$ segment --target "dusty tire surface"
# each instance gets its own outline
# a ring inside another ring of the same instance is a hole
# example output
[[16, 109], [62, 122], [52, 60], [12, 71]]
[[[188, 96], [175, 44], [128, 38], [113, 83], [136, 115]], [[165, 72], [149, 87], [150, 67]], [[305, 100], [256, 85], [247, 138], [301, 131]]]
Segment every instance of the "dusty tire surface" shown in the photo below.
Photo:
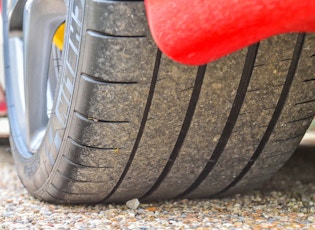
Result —
[[[259, 184], [268, 178], [285, 163], [297, 147], [314, 116], [315, 110], [315, 67], [314, 62], [315, 36], [311, 34], [287, 34], [268, 39], [205, 66], [191, 67], [178, 64], [170, 60], [157, 49], [149, 33], [143, 1], [107, 1], [76, 0], [68, 2], [67, 31], [63, 67], [54, 107], [43, 142], [35, 154], [30, 154], [13, 132], [11, 143], [19, 175], [23, 183], [34, 196], [50, 202], [61, 203], [75, 203], [124, 202], [135, 197], [145, 201], [176, 198], [204, 198], [222, 196], [247, 190]], [[10, 119], [14, 121], [14, 110], [10, 109]]]

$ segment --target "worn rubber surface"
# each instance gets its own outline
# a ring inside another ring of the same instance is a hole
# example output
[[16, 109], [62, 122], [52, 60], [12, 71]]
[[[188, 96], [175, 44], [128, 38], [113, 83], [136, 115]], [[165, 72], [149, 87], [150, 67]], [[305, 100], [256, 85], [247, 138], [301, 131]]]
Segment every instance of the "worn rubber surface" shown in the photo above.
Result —
[[[50, 202], [61, 203], [123, 202], [132, 198], [147, 200], [221, 196], [248, 190], [268, 178], [279, 169], [295, 150], [314, 116], [315, 104], [315, 83], [314, 72], [315, 36], [310, 34], [289, 34], [271, 38], [205, 66], [191, 67], [178, 64], [165, 57], [156, 47], [149, 34], [143, 2], [139, 1], [74, 0], [69, 2], [69, 12], [67, 20], [67, 31], [64, 55], [64, 65], [55, 104], [43, 143], [37, 153], [33, 155], [26, 152], [16, 136], [12, 135], [12, 146], [19, 174], [23, 183], [34, 196]], [[9, 114], [14, 120], [14, 108]]]

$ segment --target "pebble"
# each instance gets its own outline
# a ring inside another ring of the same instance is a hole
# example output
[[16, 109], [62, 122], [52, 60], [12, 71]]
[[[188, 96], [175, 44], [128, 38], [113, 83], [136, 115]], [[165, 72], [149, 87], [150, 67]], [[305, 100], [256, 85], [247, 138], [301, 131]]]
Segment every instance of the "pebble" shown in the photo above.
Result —
[[140, 202], [139, 200], [135, 198], [135, 199], [130, 200], [126, 202], [126, 206], [129, 208], [133, 210], [135, 210], [140, 206]]

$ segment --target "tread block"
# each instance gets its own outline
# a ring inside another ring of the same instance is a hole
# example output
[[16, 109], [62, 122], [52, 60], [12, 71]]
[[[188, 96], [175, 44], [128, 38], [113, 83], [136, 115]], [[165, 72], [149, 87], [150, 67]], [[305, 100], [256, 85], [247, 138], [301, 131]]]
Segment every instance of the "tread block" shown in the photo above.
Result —
[[99, 168], [112, 167], [119, 168], [119, 164], [124, 164], [128, 155], [130, 152], [130, 150], [121, 148], [104, 149], [94, 148], [83, 146], [70, 139], [68, 139], [67, 143], [65, 148], [64, 155], [67, 158], [75, 164], [87, 167], [95, 168]]
[[86, 37], [86, 51], [84, 55], [84, 59], [82, 68], [82, 72], [100, 79], [101, 80], [113, 82], [147, 82], [151, 80], [153, 67], [155, 62], [156, 49], [157, 49], [153, 41], [146, 38], [133, 38], [111, 37], [100, 34], [92, 31], [88, 31]]
[[75, 181], [82, 182], [106, 183], [112, 183], [112, 181], [116, 181], [110, 176], [113, 175], [116, 170], [118, 170], [118, 169], [115, 164], [104, 167], [98, 167], [100, 168], [92, 167], [88, 167], [76, 164], [72, 162], [64, 156], [63, 159], [59, 167], [59, 171], [67, 173], [67, 177]]
[[91, 118], [108, 121], [132, 121], [135, 123], [140, 122], [141, 118], [142, 118], [149, 86], [146, 84], [108, 83], [98, 82], [85, 75], [81, 75], [78, 97], [75, 110]]
[[87, 23], [87, 27], [93, 30], [100, 31], [103, 33], [108, 34], [114, 36], [144, 36], [148, 33], [148, 29], [145, 10], [143, 1], [139, 1], [137, 2], [133, 1], [129, 2], [123, 1], [93, 0], [95, 1], [89, 1], [88, 6], [87, 16], [88, 20]]
[[90, 203], [94, 203], [98, 202], [102, 200], [101, 193], [91, 194], [81, 194], [79, 193], [77, 194], [62, 192], [56, 188], [52, 186], [50, 186], [48, 192], [49, 192], [46, 199], [49, 201], [50, 200], [54, 202], [54, 203], [67, 204], [79, 204]]
[[127, 123], [105, 122], [97, 122], [93, 120], [90, 120], [75, 112], [72, 122], [69, 137], [82, 145], [97, 148], [128, 148], [132, 145], [135, 138], [137, 134], [137, 130], [134, 129], [134, 123]]

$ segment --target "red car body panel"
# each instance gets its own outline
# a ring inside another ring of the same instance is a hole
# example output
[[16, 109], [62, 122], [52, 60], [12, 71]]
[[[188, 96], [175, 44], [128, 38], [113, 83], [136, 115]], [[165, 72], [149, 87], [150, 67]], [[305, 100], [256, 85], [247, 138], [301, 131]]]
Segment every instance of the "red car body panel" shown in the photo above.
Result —
[[293, 32], [308, 32], [315, 31], [315, 6], [314, 1], [306, 0], [288, 0], [284, 1], [274, 0], [199, 0], [190, 1], [184, 0], [145, 0], [146, 8], [150, 27], [154, 40], [163, 52], [171, 58], [182, 63], [192, 65], [200, 65], [219, 58], [237, 50], [271, 36], [282, 33]]

